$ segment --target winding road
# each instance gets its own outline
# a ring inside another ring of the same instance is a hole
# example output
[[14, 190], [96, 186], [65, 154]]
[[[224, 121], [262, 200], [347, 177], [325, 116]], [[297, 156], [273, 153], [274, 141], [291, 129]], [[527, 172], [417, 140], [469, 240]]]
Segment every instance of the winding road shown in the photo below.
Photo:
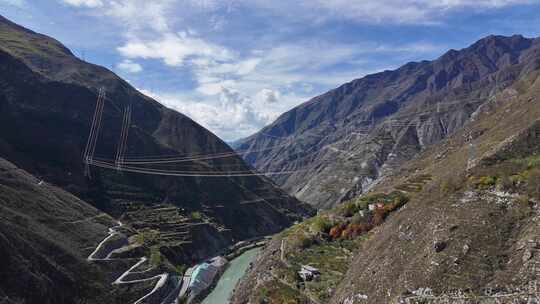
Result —
[[[129, 245], [126, 237], [122, 233], [118, 231], [124, 225], [118, 220], [118, 225], [110, 228], [109, 227], [108, 236], [100, 242], [93, 252], [87, 258], [88, 262], [97, 261], [106, 261], [131, 260], [131, 258], [121, 259], [123, 258], [111, 258], [112, 253]], [[148, 293], [134, 302], [133, 304], [141, 304], [166, 286], [171, 277], [169, 273], [164, 273], [146, 278], [129, 280], [125, 279], [130, 275], [142, 275], [154, 269], [153, 267], [142, 271], [134, 271], [149, 260], [147, 257], [141, 257], [139, 261], [122, 274], [112, 283], [113, 285], [132, 284], [141, 283], [151, 281], [157, 281], [153, 289]], [[163, 299], [152, 303], [169, 304], [177, 304], [181, 290], [187, 292], [187, 285], [180, 288], [181, 281], [172, 280], [173, 290], [164, 294]], [[186, 283], [186, 276], [190, 278], [190, 274], [186, 273], [183, 282]], [[187, 281], [189, 285], [189, 278]]]

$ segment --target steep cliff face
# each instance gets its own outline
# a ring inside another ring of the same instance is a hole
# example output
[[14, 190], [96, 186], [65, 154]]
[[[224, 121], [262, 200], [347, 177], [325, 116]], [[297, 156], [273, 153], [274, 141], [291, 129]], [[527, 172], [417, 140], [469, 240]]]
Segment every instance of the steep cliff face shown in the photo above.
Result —
[[[332, 209], [321, 211], [317, 216], [276, 235], [258, 257], [235, 291], [232, 303], [330, 303], [334, 304], [387, 303], [521, 303], [534, 302], [538, 295], [536, 286], [540, 277], [540, 168], [540, 69], [534, 68], [523, 74], [509, 87], [497, 93], [479, 108], [464, 126], [443, 140], [428, 147], [413, 159], [406, 161], [382, 179], [367, 192]], [[318, 268], [321, 274], [314, 280], [303, 281], [297, 273], [303, 264]]]
[[308, 171], [289, 176], [277, 176], [275, 181], [296, 197], [317, 207], [326, 208], [366, 191], [375, 181], [404, 161], [413, 157], [430, 145], [437, 142], [458, 130], [468, 121], [477, 108], [524, 74], [537, 68], [539, 64], [540, 39], [527, 39], [518, 35], [510, 37], [492, 36], [482, 39], [466, 49], [449, 51], [436, 60], [409, 63], [394, 71], [386, 71], [355, 80], [309, 101], [280, 116], [276, 121], [259, 132], [236, 145], [237, 150], [254, 150], [244, 158], [260, 170], [285, 170], [300, 169]]
[[[56, 40], [33, 32], [0, 18], [0, 128], [0, 155], [47, 182], [57, 185], [114, 216], [119, 216], [128, 211], [134, 219], [138, 210], [157, 209], [151, 217], [140, 220], [140, 227], [156, 226], [172, 233], [179, 227], [159, 224], [161, 210], [157, 205], [175, 208], [179, 220], [192, 218], [198, 221], [204, 221], [215, 230], [214, 240], [206, 245], [203, 239], [191, 246], [202, 255], [191, 257], [195, 259], [212, 254], [236, 240], [273, 233], [282, 229], [311, 212], [310, 208], [290, 197], [265, 177], [255, 176], [233, 177], [171, 177], [122, 172], [91, 167], [92, 179], [85, 178], [82, 156], [89, 133], [99, 88], [103, 88], [106, 93], [101, 129], [97, 141], [96, 158], [114, 159], [120, 136], [124, 109], [131, 104], [132, 116], [126, 151], [126, 158], [178, 155], [186, 156], [233, 152], [224, 142], [186, 116], [166, 108], [154, 100], [143, 95], [113, 73], [104, 68], [80, 60]], [[249, 171], [253, 169], [237, 156], [194, 161], [163, 165], [142, 165], [146, 168], [200, 172]]]

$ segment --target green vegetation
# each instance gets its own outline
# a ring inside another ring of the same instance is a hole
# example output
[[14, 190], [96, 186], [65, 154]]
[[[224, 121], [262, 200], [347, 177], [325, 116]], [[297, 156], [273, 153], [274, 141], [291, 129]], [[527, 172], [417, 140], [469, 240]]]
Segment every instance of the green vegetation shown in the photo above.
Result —
[[484, 190], [496, 185], [498, 180], [499, 180], [499, 177], [495, 176], [483, 176], [479, 177], [473, 177], [471, 178], [471, 182], [474, 187], [474, 188]]
[[0, 31], [0, 43], [3, 47], [2, 48], [16, 56], [24, 57], [29, 55], [47, 57], [54, 55], [58, 56], [65, 53], [60, 44], [54, 43], [50, 43], [44, 39], [41, 41], [34, 40], [35, 43], [29, 43], [29, 39], [28, 35], [22, 32], [7, 29], [3, 27]]
[[[358, 248], [361, 242], [368, 238], [368, 232], [375, 227], [382, 224], [387, 216], [407, 203], [410, 197], [399, 191], [394, 191], [390, 193], [380, 193], [364, 195], [342, 204], [334, 209], [320, 212], [317, 216], [311, 218], [284, 231], [281, 235], [285, 241], [285, 258], [287, 262], [271, 270], [275, 278], [258, 291], [260, 297], [268, 300], [268, 303], [304, 303], [301, 299], [307, 296], [325, 303], [330, 297], [332, 292], [345, 275], [353, 252]], [[303, 282], [297, 274], [302, 265], [310, 265], [319, 269], [322, 274], [311, 281]], [[373, 204], [372, 210], [368, 207]]]
[[526, 166], [528, 169], [539, 168], [540, 166], [540, 154], [536, 155], [535, 155], [524, 158], [517, 159], [513, 159], [512, 162], [514, 162], [514, 163]]
[[198, 211], [194, 211], [190, 213], [190, 218], [194, 220], [201, 220], [202, 218], [202, 213]]
[[162, 259], [162, 258], [159, 246], [153, 246], [151, 247], [150, 248], [150, 263], [155, 266], [157, 266], [161, 263]]
[[182, 274], [184, 274], [188, 267], [189, 266], [182, 264], [181, 264], [174, 266], [174, 267], [177, 273]]
[[334, 223], [331, 219], [326, 216], [316, 216], [309, 220], [308, 221], [307, 223], [313, 232], [317, 233], [321, 232], [322, 233], [326, 233], [331, 229], [334, 224]]
[[478, 190], [485, 190], [491, 188], [496, 187], [503, 191], [516, 192], [522, 193], [532, 198], [540, 199], [540, 155], [536, 154], [528, 157], [507, 159], [486, 165], [478, 169], [473, 176], [469, 178], [469, 185]]
[[527, 193], [531, 196], [535, 198], [540, 199], [540, 169], [534, 169], [527, 174]]
[[[313, 281], [305, 282], [304, 289], [312, 295], [322, 301], [328, 300], [330, 296], [329, 291], [337, 287], [338, 283], [342, 280], [347, 270], [352, 254], [364, 238], [360, 238], [352, 240], [328, 241], [323, 241], [315, 244], [303, 250], [292, 252], [287, 256], [287, 260], [293, 265], [292, 269], [300, 269], [301, 265], [310, 265], [316, 267], [321, 271], [321, 275]], [[296, 273], [294, 277], [296, 282]]]
[[[257, 303], [282, 304], [296, 304], [305, 303], [306, 299], [295, 289], [290, 286], [283, 283], [279, 281], [271, 281], [263, 285], [259, 292], [259, 299], [255, 302]], [[269, 299], [269, 302], [264, 300], [262, 299]]]
[[393, 205], [393, 209], [398, 208], [406, 204], [410, 200], [403, 192], [399, 191], [394, 191], [389, 194], [385, 194], [381, 193], [365, 195], [353, 200], [344, 203], [337, 207], [338, 214], [345, 217], [352, 217], [356, 215], [361, 211], [367, 211], [370, 204], [375, 204], [380, 203], [386, 206], [389, 205]]
[[137, 234], [133, 236], [133, 242], [140, 245], [150, 245], [154, 243], [159, 239], [160, 235], [160, 231], [153, 229], [146, 228], [139, 230]]

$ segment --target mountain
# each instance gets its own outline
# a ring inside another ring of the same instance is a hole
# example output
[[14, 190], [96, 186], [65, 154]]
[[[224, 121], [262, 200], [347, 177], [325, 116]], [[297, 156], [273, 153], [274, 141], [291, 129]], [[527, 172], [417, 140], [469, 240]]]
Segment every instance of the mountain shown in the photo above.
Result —
[[[143, 250], [161, 253], [173, 265], [186, 265], [213, 255], [235, 242], [277, 232], [313, 212], [310, 207], [289, 196], [265, 176], [249, 175], [254, 169], [233, 153], [232, 149], [213, 134], [182, 114], [169, 109], [139, 92], [115, 74], [104, 68], [78, 59], [58, 41], [26, 29], [0, 16], [0, 156], [46, 183], [59, 187], [112, 217], [119, 218], [137, 234], [143, 235], [149, 231], [159, 235]], [[209, 176], [163, 176], [90, 166], [90, 178], [86, 177], [83, 156], [89, 135], [100, 89], [105, 92], [105, 96], [100, 130], [97, 134], [94, 164], [103, 164], [97, 160], [114, 162], [122, 131], [124, 109], [131, 108], [131, 121], [126, 146], [125, 159], [160, 158], [172, 155], [186, 157], [224, 154], [228, 157], [200, 157], [187, 161], [169, 164], [135, 164], [138, 169], [153, 173], [163, 170], [226, 175], [221, 177]], [[248, 172], [245, 176], [235, 176], [234, 172]], [[23, 216], [33, 216], [34, 210], [28, 210]], [[95, 227], [103, 229], [102, 234], [108, 233], [106, 227]], [[12, 225], [13, 217], [5, 225]], [[46, 252], [35, 253], [46, 257]], [[88, 241], [95, 239], [89, 234]]]
[[274, 177], [276, 183], [298, 198], [318, 208], [328, 208], [368, 190], [383, 177], [405, 161], [414, 157], [429, 146], [442, 140], [463, 127], [471, 118], [479, 107], [492, 99], [496, 93], [511, 85], [522, 76], [539, 67], [540, 39], [529, 39], [516, 35], [511, 37], [489, 36], [462, 50], [451, 50], [434, 61], [411, 62], [393, 71], [386, 71], [354, 80], [315, 98], [283, 114], [274, 122], [257, 133], [236, 144], [236, 149], [247, 153], [243, 157], [261, 171], [300, 170], [296, 174]]
[[[405, 161], [384, 176], [367, 191], [290, 228], [275, 236], [262, 251], [235, 290], [231, 303], [340, 303], [393, 303], [534, 303], [538, 297], [540, 255], [540, 69], [537, 51], [530, 50], [521, 55], [515, 70], [520, 72], [511, 85], [493, 91], [488, 101], [482, 103], [467, 122], [443, 139], [426, 147], [413, 158]], [[311, 280], [302, 280], [298, 273], [304, 264], [316, 268], [320, 274]], [[492, 77], [500, 80], [501, 73]]]
[[45, 183], [3, 159], [0, 159], [0, 255], [1, 260], [0, 271], [1, 281], [0, 286], [0, 297], [4, 303], [75, 303], [79, 300], [90, 297], [94, 297], [98, 294], [106, 295], [107, 287], [100, 283], [106, 275], [99, 267], [87, 263], [86, 258], [90, 253], [89, 249], [99, 243], [106, 233], [108, 227], [113, 225], [113, 219], [72, 195], [58, 188]]

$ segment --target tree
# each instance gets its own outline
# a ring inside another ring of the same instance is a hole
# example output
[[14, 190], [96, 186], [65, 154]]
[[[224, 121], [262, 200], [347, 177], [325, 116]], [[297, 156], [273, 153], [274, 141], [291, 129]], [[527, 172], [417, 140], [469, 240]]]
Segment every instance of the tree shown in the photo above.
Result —
[[376, 208], [373, 213], [372, 224], [374, 226], [378, 226], [382, 224], [383, 223], [386, 216], [386, 211], [382, 208]]

